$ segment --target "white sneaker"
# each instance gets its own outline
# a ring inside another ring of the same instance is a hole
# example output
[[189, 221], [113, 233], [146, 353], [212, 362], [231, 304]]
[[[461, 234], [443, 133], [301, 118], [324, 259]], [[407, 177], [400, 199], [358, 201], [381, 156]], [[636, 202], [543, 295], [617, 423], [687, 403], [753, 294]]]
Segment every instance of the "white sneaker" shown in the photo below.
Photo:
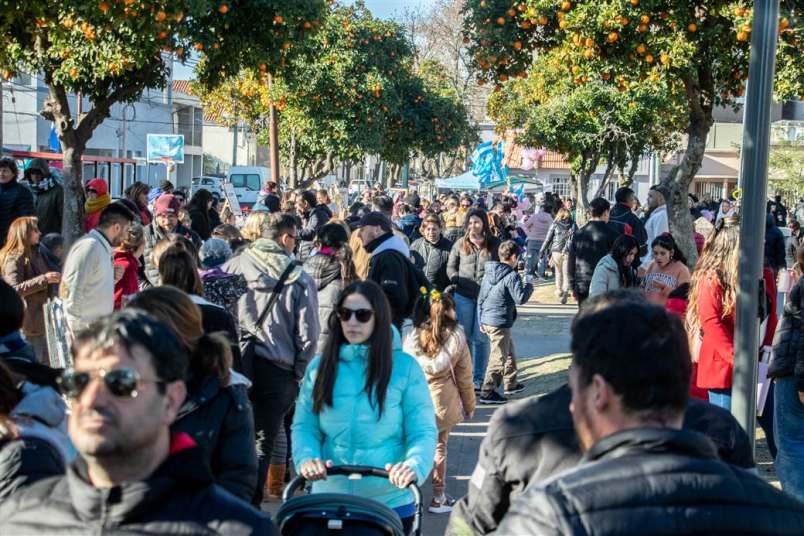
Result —
[[431, 513], [439, 514], [451, 512], [455, 503], [455, 499], [448, 495], [446, 493], [440, 497], [434, 497], [431, 502], [427, 510]]

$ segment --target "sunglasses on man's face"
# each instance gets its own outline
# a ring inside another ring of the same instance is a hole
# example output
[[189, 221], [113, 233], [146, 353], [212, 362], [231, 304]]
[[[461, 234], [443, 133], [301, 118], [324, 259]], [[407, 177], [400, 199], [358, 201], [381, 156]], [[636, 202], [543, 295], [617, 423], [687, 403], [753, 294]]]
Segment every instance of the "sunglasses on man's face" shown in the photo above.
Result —
[[343, 307], [338, 310], [338, 316], [342, 322], [348, 322], [352, 317], [353, 314], [359, 323], [364, 323], [369, 322], [373, 315], [373, 310], [369, 309], [357, 309], [355, 310]]
[[120, 398], [136, 398], [139, 394], [137, 390], [140, 383], [154, 383], [161, 387], [167, 383], [160, 380], [150, 380], [142, 379], [136, 370], [129, 368], [117, 368], [109, 371], [102, 369], [91, 373], [77, 371], [73, 369], [66, 369], [57, 380], [61, 392], [70, 399], [78, 399], [94, 378], [101, 378], [107, 390], [114, 396]]

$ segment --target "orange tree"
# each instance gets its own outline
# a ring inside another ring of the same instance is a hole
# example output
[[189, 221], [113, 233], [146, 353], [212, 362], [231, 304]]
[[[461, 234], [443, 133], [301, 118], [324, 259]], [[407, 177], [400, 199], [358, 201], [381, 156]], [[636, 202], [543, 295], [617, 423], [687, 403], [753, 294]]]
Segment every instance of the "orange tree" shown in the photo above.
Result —
[[[627, 94], [649, 79], [664, 83], [671, 96], [680, 96], [684, 102], [683, 129], [687, 143], [680, 162], [661, 179], [672, 193], [669, 203], [670, 227], [688, 257], [696, 258], [686, 193], [702, 162], [708, 133], [713, 123], [713, 109], [719, 106], [732, 106], [743, 93], [748, 71], [748, 57], [753, 13], [749, 2], [742, 0], [604, 0], [574, 2], [569, 0], [467, 0], [464, 10], [464, 30], [474, 61], [482, 73], [480, 82], [503, 83], [511, 77], [526, 76], [535, 56], [555, 54], [563, 64], [565, 80], [578, 87], [593, 82], [612, 86]], [[775, 89], [778, 99], [804, 95], [804, 45], [801, 22], [802, 0], [782, 0]], [[666, 111], [657, 109], [656, 115]]]
[[280, 112], [279, 131], [280, 149], [291, 186], [309, 182], [330, 173], [338, 161], [358, 161], [368, 154], [375, 154], [394, 164], [401, 164], [413, 153], [429, 156], [458, 148], [472, 138], [467, 111], [455, 93], [448, 90], [443, 80], [431, 75], [432, 67], [420, 74], [414, 67], [412, 46], [398, 23], [374, 18], [361, 2], [352, 6], [333, 6], [322, 20], [320, 31], [307, 42], [304, 52], [288, 64], [269, 89], [263, 74], [254, 69], [246, 69], [209, 92], [197, 87], [205, 107], [215, 119], [225, 124], [245, 121], [253, 127], [263, 142], [268, 138], [266, 118], [271, 104]]
[[[300, 42], [316, 30], [327, 4], [326, 0], [67, 0], [56, 2], [45, 0], [0, 0], [0, 33], [3, 45], [0, 49], [0, 70], [6, 79], [21, 71], [41, 75], [50, 92], [41, 114], [54, 122], [64, 154], [65, 202], [63, 231], [68, 242], [80, 235], [83, 207], [83, 194], [80, 159], [95, 129], [108, 117], [114, 103], [136, 101], [145, 89], [165, 87], [173, 53], [182, 61], [192, 49], [203, 57], [197, 75], [201, 84], [210, 86], [246, 65], [263, 65], [266, 70], [278, 70], [293, 58]], [[68, 100], [69, 93], [78, 93], [89, 100], [90, 107], [82, 117], [74, 119]]]

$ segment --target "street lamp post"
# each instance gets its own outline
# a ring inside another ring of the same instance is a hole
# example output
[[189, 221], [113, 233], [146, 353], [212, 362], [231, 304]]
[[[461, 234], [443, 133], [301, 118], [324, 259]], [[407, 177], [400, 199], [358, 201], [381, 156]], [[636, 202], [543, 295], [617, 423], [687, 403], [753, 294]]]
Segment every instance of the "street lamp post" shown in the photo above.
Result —
[[771, 106], [775, 61], [779, 7], [779, 0], [757, 0], [754, 4], [754, 21], [752, 35], [748, 85], [745, 108], [740, 180], [742, 191], [739, 270], [734, 347], [734, 366], [732, 396], [732, 412], [747, 433], [753, 448], [755, 438], [757, 373], [759, 335], [758, 302], [764, 252], [764, 238], [765, 218]]

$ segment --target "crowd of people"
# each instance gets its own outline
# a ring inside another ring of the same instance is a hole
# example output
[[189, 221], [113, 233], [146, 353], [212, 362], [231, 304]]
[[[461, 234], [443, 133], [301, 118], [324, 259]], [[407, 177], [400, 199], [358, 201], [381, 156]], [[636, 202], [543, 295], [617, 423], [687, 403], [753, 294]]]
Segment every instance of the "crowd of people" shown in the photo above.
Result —
[[[93, 526], [108, 532], [272, 534], [277, 528], [259, 508], [264, 500], [277, 500], [293, 474], [312, 482], [312, 493], [348, 493], [370, 498], [396, 512], [407, 534], [415, 523], [416, 505], [408, 484], [432, 480], [431, 514], [451, 514], [449, 534], [657, 534], [670, 525], [682, 533], [711, 533], [804, 534], [804, 415], [804, 341], [801, 324], [804, 249], [783, 241], [780, 259], [777, 234], [767, 230], [763, 345], [777, 345], [768, 373], [775, 383], [761, 417], [784, 493], [757, 478], [748, 437], [730, 414], [740, 206], [692, 206], [707, 234], [696, 232], [699, 260], [693, 268], [669, 230], [665, 189], [653, 186], [643, 215], [634, 190], [620, 187], [613, 201], [592, 199], [585, 218], [573, 201], [552, 194], [475, 196], [446, 193], [425, 200], [416, 193], [366, 190], [339, 207], [325, 190], [282, 191], [272, 182], [241, 223], [203, 188], [188, 197], [167, 181], [155, 188], [136, 182], [114, 201], [103, 178], [86, 182], [85, 234], [66, 250], [53, 209], [64, 194], [44, 161], [30, 162], [21, 181], [14, 160], [0, 159], [0, 485], [0, 534], [70, 532]], [[510, 400], [526, 388], [518, 376], [512, 328], [538, 282], [553, 278], [557, 299], [580, 305], [571, 333], [573, 362], [568, 384], [542, 397]], [[464, 498], [448, 494], [447, 457], [450, 432], [480, 404], [498, 405]], [[66, 368], [58, 368], [45, 332], [44, 306], [52, 297], [62, 300], [71, 355]], [[384, 468], [389, 478], [356, 480], [327, 474], [330, 467], [346, 464]], [[778, 331], [776, 312], [778, 274], [793, 278]], [[778, 199], [769, 207], [768, 229], [794, 221]]]

